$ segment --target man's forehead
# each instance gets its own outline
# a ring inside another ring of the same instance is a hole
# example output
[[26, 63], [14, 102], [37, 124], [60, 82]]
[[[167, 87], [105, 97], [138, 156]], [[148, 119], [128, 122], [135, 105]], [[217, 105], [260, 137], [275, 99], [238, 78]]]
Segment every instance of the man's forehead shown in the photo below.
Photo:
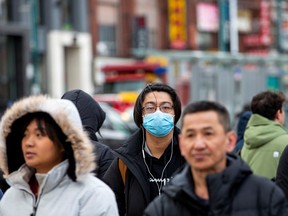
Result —
[[186, 114], [183, 118], [183, 120], [187, 119], [188, 121], [192, 119], [195, 121], [195, 120], [199, 121], [216, 120], [218, 121], [218, 114], [214, 111], [200, 111], [198, 112], [190, 113]]
[[182, 128], [183, 127], [196, 127], [201, 125], [201, 127], [213, 127], [213, 125], [217, 125], [220, 124], [218, 116], [216, 112], [212, 111], [203, 111], [199, 112], [186, 114], [183, 118]]
[[215, 129], [215, 124], [214, 126], [212, 125], [199, 125], [199, 124], [194, 126], [192, 125], [188, 125], [187, 127], [183, 127], [182, 130], [183, 133], [195, 132], [196, 131], [201, 131], [205, 132], [206, 131], [211, 131]]

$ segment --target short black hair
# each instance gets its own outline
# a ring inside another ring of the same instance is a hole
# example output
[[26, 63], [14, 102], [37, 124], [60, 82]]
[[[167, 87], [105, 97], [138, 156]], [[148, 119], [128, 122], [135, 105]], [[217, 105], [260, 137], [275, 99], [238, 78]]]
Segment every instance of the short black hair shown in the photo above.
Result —
[[220, 103], [209, 101], [196, 101], [198, 102], [193, 102], [188, 104], [185, 108], [183, 112], [182, 121], [181, 127], [183, 127], [183, 120], [186, 115], [199, 112], [212, 111], [216, 112], [217, 113], [220, 124], [222, 125], [225, 131], [225, 132], [229, 132], [231, 130], [231, 126], [229, 113], [227, 109], [222, 105]]
[[285, 96], [283, 92], [279, 91], [274, 92], [270, 90], [266, 91], [261, 92], [253, 97], [251, 103], [251, 110], [254, 114], [258, 114], [266, 118], [271, 120], [275, 120], [276, 114], [278, 110], [282, 110], [282, 107], [285, 101]]
[[176, 92], [173, 88], [168, 85], [160, 83], [155, 83], [151, 84], [148, 84], [142, 91], [138, 96], [135, 103], [133, 115], [135, 124], [140, 128], [142, 125], [143, 121], [142, 116], [142, 112], [143, 102], [145, 99], [145, 97], [148, 93], [156, 91], [159, 92], [165, 92], [169, 94], [173, 103], [173, 105], [175, 116], [174, 120], [175, 126], [178, 121], [181, 115], [182, 110], [181, 106], [181, 102]]

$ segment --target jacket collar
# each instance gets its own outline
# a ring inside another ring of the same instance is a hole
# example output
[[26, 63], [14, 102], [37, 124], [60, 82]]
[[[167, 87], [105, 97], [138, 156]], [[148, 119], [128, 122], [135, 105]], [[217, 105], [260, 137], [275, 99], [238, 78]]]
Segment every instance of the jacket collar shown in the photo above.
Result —
[[[67, 159], [56, 166], [48, 172], [41, 185], [39, 185], [39, 195], [43, 194], [41, 193], [46, 193], [50, 191], [61, 182], [66, 174], [69, 165]], [[29, 167], [25, 164], [23, 164], [19, 169], [19, 170], [12, 173], [8, 175], [6, 179], [9, 184], [9, 185], [24, 189], [24, 190], [29, 191], [30, 191], [29, 185], [28, 183], [32, 175], [34, 175], [35, 171], [35, 170]]]
[[[244, 180], [246, 178], [252, 174], [252, 172], [248, 165], [244, 163], [242, 159], [236, 155], [232, 154], [227, 154], [227, 167], [221, 172], [213, 174], [209, 174], [206, 179], [208, 187], [209, 195], [209, 200], [222, 200], [216, 202], [220, 204], [223, 199], [229, 199], [229, 194], [234, 193], [235, 191]], [[194, 191], [194, 183], [193, 178], [191, 172], [191, 167], [187, 164], [180, 173], [179, 173], [174, 177], [169, 185], [163, 190], [168, 196], [175, 197], [182, 197], [183, 193], [187, 195], [193, 199], [198, 199]]]

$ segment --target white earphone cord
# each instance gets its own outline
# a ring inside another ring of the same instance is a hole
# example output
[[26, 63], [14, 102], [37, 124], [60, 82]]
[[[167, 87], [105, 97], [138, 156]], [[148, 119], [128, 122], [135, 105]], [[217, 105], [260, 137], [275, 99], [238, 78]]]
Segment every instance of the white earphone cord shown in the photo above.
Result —
[[146, 162], [145, 158], [144, 145], [145, 145], [144, 138], [144, 130], [143, 132], [143, 137], [142, 152], [143, 160], [146, 167], [148, 171], [148, 172], [153, 179], [157, 186], [159, 195], [160, 197], [161, 191], [161, 190], [164, 185], [162, 185], [163, 181], [162, 180], [164, 173], [166, 169], [166, 168], [172, 159], [173, 153], [173, 138], [172, 136], [171, 150], [170, 157], [168, 161], [164, 167], [161, 174], [161, 178], [160, 180], [161, 182], [160, 187], [156, 179], [151, 172]]

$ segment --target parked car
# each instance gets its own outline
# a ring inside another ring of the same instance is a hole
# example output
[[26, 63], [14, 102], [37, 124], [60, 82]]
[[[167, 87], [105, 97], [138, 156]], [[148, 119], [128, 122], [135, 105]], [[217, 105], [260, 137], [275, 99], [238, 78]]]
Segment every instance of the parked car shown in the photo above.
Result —
[[129, 125], [130, 129], [134, 130], [133, 131], [137, 130], [138, 127], [136, 125], [134, 121], [133, 115], [134, 107], [135, 106], [131, 106], [127, 108], [122, 112], [121, 111], [121, 116], [124, 121]]
[[100, 134], [98, 131], [97, 136], [98, 138], [101, 143], [108, 145], [111, 149], [115, 149], [120, 147], [124, 142], [135, 130], [135, 128], [133, 128], [126, 122], [122, 119], [121, 114], [121, 113], [114, 108], [109, 105], [109, 104], [102, 102], [98, 102], [99, 104], [106, 113], [106, 118], [101, 128], [100, 129]]

